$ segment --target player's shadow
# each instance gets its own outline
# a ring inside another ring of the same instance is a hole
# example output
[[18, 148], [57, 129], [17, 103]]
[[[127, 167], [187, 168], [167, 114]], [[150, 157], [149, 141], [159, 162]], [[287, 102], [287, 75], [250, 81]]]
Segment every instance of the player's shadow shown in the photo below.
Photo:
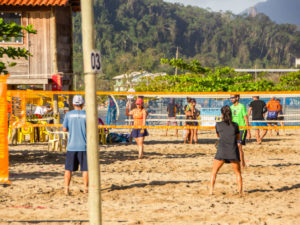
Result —
[[[185, 139], [181, 139], [179, 140], [155, 140], [147, 141], [147, 139], [144, 143], [145, 145], [149, 145], [164, 144], [183, 144], [184, 140]], [[210, 139], [198, 137], [198, 139], [197, 143], [200, 144], [215, 144], [217, 140], [218, 139], [211, 138], [213, 139]]]
[[[100, 164], [111, 164], [115, 162], [120, 161], [137, 160], [138, 155], [137, 151], [133, 150], [131, 151], [106, 151], [100, 152]], [[197, 157], [207, 155], [203, 153], [182, 154], [165, 153], [151, 152], [147, 151], [144, 155], [145, 158], [142, 160], [151, 160], [152, 157], [156, 159], [156, 156], [160, 158], [195, 158]]]
[[270, 192], [274, 191], [279, 192], [288, 191], [296, 189], [299, 189], [300, 187], [300, 183], [297, 184], [296, 184], [289, 186], [284, 186], [280, 188], [274, 189], [256, 189], [245, 191], [248, 193], [266, 192]]
[[116, 185], [112, 184], [109, 188], [102, 189], [102, 191], [107, 191], [109, 192], [117, 190], [126, 190], [134, 188], [143, 188], [147, 186], [161, 186], [169, 184], [187, 184], [198, 183], [202, 183], [202, 181], [200, 180], [195, 180], [190, 181], [152, 181], [148, 183], [140, 183], [128, 185]]

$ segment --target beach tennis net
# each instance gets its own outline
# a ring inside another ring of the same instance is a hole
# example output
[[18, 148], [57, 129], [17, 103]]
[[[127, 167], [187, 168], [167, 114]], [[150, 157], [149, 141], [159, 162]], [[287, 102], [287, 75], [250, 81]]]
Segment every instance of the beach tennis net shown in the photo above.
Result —
[[[146, 122], [147, 128], [154, 129], [183, 129], [187, 126], [193, 126], [198, 129], [214, 129], [216, 122], [221, 121], [221, 113], [220, 109], [225, 105], [232, 105], [230, 98], [230, 94], [240, 94], [240, 103], [245, 104], [247, 111], [253, 96], [259, 96], [260, 100], [267, 102], [273, 97], [280, 101], [282, 107], [282, 111], [275, 120], [265, 122], [277, 123], [281, 129], [300, 129], [300, 92], [268, 92], [214, 93], [153, 93], [147, 92], [143, 93], [133, 92], [97, 92], [97, 109], [99, 121], [99, 125], [103, 124], [108, 128], [132, 128], [133, 122], [132, 118], [126, 115], [126, 107], [131, 110], [136, 107], [135, 102], [137, 98], [143, 98], [145, 108], [148, 114]], [[72, 100], [74, 95], [79, 94], [84, 95], [84, 92], [63, 92], [41, 91], [8, 91], [9, 119], [10, 124], [42, 124], [46, 126], [61, 126], [66, 112], [72, 109]], [[186, 118], [185, 112], [189, 106], [189, 99], [194, 99], [196, 103], [197, 116], [194, 119]], [[250, 117], [250, 126], [255, 121]], [[58, 109], [53, 111], [56, 107]]]

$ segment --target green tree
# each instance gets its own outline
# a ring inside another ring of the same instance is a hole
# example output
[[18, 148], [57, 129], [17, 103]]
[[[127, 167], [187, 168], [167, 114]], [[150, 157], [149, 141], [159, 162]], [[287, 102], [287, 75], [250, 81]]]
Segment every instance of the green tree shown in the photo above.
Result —
[[162, 59], [162, 63], [167, 63], [182, 70], [188, 71], [186, 74], [161, 76], [152, 78], [142, 79], [135, 88], [138, 91], [181, 92], [233, 92], [256, 91], [291, 91], [300, 90], [300, 72], [288, 73], [280, 78], [280, 82], [276, 84], [272, 81], [265, 78], [263, 75], [256, 78], [251, 74], [246, 74], [236, 73], [233, 68], [227, 67], [205, 68], [201, 67], [200, 63], [194, 60], [190, 63], [187, 62], [181, 59], [171, 59], [173, 60]]
[[[0, 42], [4, 41], [8, 41], [10, 38], [15, 37], [23, 37], [23, 32], [21, 31], [26, 31], [30, 33], [36, 33], [31, 24], [25, 27], [17, 24], [13, 22], [9, 23], [5, 23], [3, 19], [4, 18], [0, 18]], [[27, 49], [18, 47], [18, 48], [13, 47], [9, 47], [5, 48], [4, 47], [0, 47], [0, 59], [1, 57], [2, 59], [5, 54], [11, 59], [21, 58], [22, 57], [26, 59], [30, 56], [30, 52]], [[7, 69], [7, 65], [9, 67], [16, 65], [16, 63], [12, 62], [4, 62], [0, 61], [0, 75], [2, 74], [6, 74], [8, 73]]]

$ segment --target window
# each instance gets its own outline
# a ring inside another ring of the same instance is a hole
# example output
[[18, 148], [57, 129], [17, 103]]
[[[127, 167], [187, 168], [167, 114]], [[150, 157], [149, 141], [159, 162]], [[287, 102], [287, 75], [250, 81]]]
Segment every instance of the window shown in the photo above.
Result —
[[[1, 12], [0, 15], [1, 19], [2, 17], [5, 23], [9, 23], [14, 22], [19, 25], [22, 25], [21, 22], [22, 17], [20, 13], [5, 13]], [[2, 42], [7, 43], [23, 43], [23, 38], [21, 37], [14, 37], [10, 38], [10, 39], [6, 41], [2, 41]]]

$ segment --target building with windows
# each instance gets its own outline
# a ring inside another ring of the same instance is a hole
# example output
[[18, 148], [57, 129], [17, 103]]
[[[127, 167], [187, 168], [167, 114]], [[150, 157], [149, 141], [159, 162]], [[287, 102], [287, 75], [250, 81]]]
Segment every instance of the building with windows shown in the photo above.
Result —
[[[26, 48], [32, 54], [27, 60], [22, 58], [14, 60], [17, 64], [13, 67], [8, 68], [10, 75], [7, 82], [9, 89], [15, 89], [19, 85], [39, 85], [45, 90], [50, 90], [54, 87], [60, 86], [61, 90], [68, 90], [72, 89], [73, 57], [72, 22], [72, 12], [80, 10], [80, 0], [0, 0], [0, 16], [6, 23], [13, 22], [25, 26], [32, 24], [37, 33], [33, 34], [24, 33], [24, 37], [18, 38], [12, 38], [8, 41], [0, 43], [0, 47], [15, 47]], [[7, 58], [4, 57], [1, 61], [6, 62]]]
[[114, 82], [115, 80], [114, 91], [126, 91], [130, 88], [134, 88], [135, 85], [143, 78], [147, 79], [148, 77], [150, 81], [150, 79], [155, 77], [158, 76], [163, 76], [167, 74], [165, 73], [150, 73], [146, 71], [134, 71], [134, 72], [123, 74], [113, 77]]

